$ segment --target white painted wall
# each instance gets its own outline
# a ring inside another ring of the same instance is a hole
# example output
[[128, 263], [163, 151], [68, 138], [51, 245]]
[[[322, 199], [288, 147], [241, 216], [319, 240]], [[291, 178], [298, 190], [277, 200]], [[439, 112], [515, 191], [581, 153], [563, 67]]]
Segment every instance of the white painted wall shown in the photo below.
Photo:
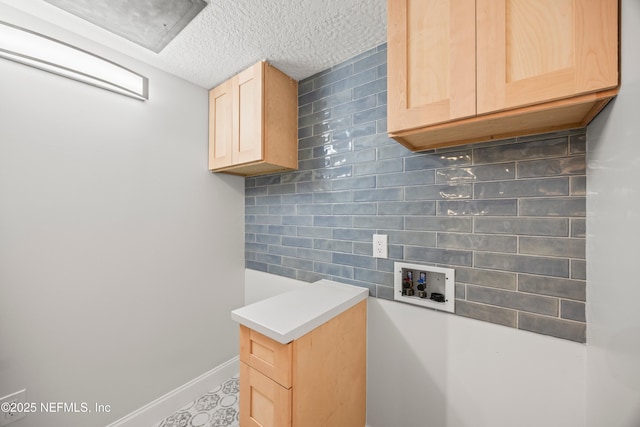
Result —
[[368, 344], [368, 424], [374, 427], [397, 426], [417, 427], [428, 426], [451, 427], [527, 427], [584, 426], [584, 379], [585, 349], [583, 345], [558, 339], [421, 308], [379, 299], [369, 299]]
[[245, 269], [245, 305], [253, 303], [287, 291], [296, 289], [303, 286], [308, 286], [309, 283], [281, 276], [266, 273], [249, 269]]
[[588, 128], [587, 233], [587, 408], [587, 426], [638, 427], [640, 423], [640, 282], [638, 278], [638, 262], [640, 235], [640, 59], [637, 43], [640, 39], [640, 3], [636, 0], [622, 0], [621, 21], [621, 89], [617, 98], [596, 119]]
[[111, 405], [111, 414], [34, 414], [11, 425], [17, 427], [101, 427], [238, 355], [237, 329], [228, 313], [243, 303], [243, 200], [244, 182], [242, 178], [210, 174], [207, 169], [207, 91], [34, 19], [0, 3], [0, 19], [41, 31], [112, 59], [150, 77], [150, 101], [141, 102], [0, 59], [0, 397], [26, 387], [28, 402], [85, 402]]
[[[585, 423], [585, 345], [386, 300], [370, 298], [368, 302], [368, 351], [367, 424], [372, 427], [400, 426], [405, 427], [435, 426], [440, 427], [583, 427]], [[253, 301], [305, 284], [260, 272], [246, 270], [246, 300]]]

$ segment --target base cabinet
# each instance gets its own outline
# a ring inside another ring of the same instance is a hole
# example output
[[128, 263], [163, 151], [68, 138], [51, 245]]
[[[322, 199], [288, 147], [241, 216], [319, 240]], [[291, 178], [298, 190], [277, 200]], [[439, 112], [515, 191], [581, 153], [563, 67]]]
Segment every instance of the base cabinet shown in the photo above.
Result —
[[244, 326], [240, 325], [240, 423], [242, 427], [260, 426], [265, 427], [364, 427], [366, 419], [366, 301], [362, 301], [303, 336], [287, 344], [282, 344]]

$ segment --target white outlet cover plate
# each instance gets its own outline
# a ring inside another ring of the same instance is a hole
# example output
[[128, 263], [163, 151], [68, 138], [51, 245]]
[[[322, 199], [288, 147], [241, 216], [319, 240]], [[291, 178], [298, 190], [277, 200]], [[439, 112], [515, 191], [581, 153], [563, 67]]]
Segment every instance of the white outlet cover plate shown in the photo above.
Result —
[[[451, 268], [446, 268], [417, 264], [394, 262], [394, 300], [430, 308], [442, 311], [455, 313], [455, 270]], [[415, 296], [406, 296], [402, 295], [402, 269], [407, 269], [415, 271], [431, 272], [444, 274], [445, 278], [445, 302], [438, 302], [428, 299]]]
[[388, 235], [374, 234], [373, 237], [373, 257], [378, 258], [384, 258], [384, 259], [388, 258]]
[[[0, 404], [9, 403], [14, 402], [24, 404], [26, 401], [26, 390], [24, 389], [19, 391], [0, 398]], [[22, 412], [16, 413], [12, 416], [7, 413], [3, 411], [0, 411], [0, 427], [5, 426], [25, 417], [27, 414], [26, 412]]]

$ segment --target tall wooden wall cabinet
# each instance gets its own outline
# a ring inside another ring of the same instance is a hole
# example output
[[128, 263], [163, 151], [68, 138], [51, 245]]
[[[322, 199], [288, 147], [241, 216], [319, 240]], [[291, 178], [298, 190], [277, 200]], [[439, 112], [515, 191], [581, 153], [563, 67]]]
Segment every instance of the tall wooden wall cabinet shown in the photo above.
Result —
[[416, 150], [585, 126], [616, 94], [619, 86], [618, 35], [619, 9], [618, 0], [388, 0], [388, 129], [390, 136], [409, 148]]
[[209, 169], [215, 172], [222, 172], [245, 176], [264, 174], [298, 168], [297, 148], [297, 82], [276, 68], [266, 62], [259, 62], [210, 91], [209, 98]]

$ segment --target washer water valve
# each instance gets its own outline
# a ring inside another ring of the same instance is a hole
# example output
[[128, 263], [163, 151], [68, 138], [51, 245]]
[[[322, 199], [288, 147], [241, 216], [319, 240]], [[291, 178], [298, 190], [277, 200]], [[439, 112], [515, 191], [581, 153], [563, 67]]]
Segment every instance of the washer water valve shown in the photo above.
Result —
[[455, 297], [454, 293], [455, 279], [455, 270], [451, 268], [446, 268], [424, 265], [396, 262], [394, 265], [394, 300], [435, 309], [450, 312], [454, 312], [455, 308]]

